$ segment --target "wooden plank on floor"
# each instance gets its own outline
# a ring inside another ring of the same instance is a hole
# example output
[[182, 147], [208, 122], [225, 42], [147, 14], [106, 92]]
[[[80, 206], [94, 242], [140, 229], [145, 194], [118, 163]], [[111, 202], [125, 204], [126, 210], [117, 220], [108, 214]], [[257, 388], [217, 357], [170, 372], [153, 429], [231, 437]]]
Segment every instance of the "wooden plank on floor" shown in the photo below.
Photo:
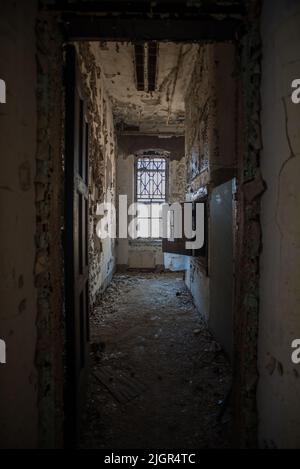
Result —
[[119, 403], [123, 404], [128, 402], [136, 398], [144, 392], [146, 391], [147, 387], [140, 381], [136, 378], [127, 374], [122, 371], [118, 370], [113, 370], [113, 368], [108, 366], [104, 366], [95, 371], [94, 370], [94, 375], [97, 379], [111, 394]]

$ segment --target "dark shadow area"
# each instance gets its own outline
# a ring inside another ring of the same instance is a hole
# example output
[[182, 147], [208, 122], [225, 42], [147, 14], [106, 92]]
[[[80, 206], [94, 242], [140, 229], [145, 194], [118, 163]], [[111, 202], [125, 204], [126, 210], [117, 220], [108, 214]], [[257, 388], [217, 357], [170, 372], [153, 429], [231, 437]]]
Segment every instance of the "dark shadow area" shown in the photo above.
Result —
[[86, 448], [123, 449], [144, 448], [227, 448], [230, 444], [231, 412], [226, 400], [231, 384], [231, 369], [220, 347], [199, 317], [180, 273], [131, 273], [116, 275], [112, 283], [100, 299], [93, 313], [91, 329], [91, 371], [81, 447]]

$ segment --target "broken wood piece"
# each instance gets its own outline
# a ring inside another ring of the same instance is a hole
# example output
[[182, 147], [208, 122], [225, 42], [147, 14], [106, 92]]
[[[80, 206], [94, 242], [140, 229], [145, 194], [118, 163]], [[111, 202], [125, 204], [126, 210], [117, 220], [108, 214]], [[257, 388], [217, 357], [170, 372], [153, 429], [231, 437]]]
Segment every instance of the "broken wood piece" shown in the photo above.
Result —
[[123, 372], [116, 370], [112, 370], [112, 367], [105, 366], [94, 372], [94, 374], [97, 379], [110, 393], [120, 404], [126, 403], [134, 399], [140, 395], [146, 390], [146, 386], [134, 377], [125, 375]]

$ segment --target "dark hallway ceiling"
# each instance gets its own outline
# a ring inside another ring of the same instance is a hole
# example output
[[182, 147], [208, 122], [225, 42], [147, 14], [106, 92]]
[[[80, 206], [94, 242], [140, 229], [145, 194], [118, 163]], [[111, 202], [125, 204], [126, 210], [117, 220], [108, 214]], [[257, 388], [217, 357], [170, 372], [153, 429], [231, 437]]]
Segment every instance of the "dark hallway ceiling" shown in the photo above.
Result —
[[192, 74], [199, 49], [199, 44], [177, 44], [168, 42], [156, 43], [156, 50], [155, 87], [150, 88], [144, 66], [141, 64], [142, 76], [146, 78], [142, 83], [136, 72], [136, 65], [135, 44], [131, 43], [105, 42], [92, 43], [93, 50], [101, 66], [106, 88], [112, 102], [115, 122], [121, 131], [139, 131], [144, 133], [184, 135], [185, 118], [185, 96], [189, 83], [189, 79]]
[[221, 1], [205, 0], [173, 1], [169, 0], [151, 1], [147, 0], [121, 1], [103, 1], [99, 0], [89, 1], [78, 0], [73, 1], [65, 0], [41, 0], [41, 6], [51, 10], [62, 12], [66, 35], [72, 40], [97, 40], [101, 39], [117, 41], [130, 40], [166, 40], [179, 42], [184, 41], [195, 42], [204, 40], [208, 41], [212, 40], [217, 41], [232, 40], [241, 29], [242, 24], [245, 13], [245, 0], [238, 1], [234, 0], [230, 1], [226, 0]]

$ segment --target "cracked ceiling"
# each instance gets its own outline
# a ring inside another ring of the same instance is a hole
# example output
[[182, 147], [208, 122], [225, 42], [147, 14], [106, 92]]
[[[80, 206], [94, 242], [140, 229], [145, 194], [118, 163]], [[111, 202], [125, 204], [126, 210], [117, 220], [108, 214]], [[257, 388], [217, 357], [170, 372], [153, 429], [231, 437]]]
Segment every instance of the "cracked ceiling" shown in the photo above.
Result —
[[99, 45], [99, 57], [105, 77], [106, 87], [112, 101], [115, 121], [119, 129], [125, 131], [138, 131], [143, 133], [168, 134], [184, 134], [185, 109], [184, 102], [185, 95], [193, 69], [199, 45], [192, 44], [158, 43], [156, 82], [155, 91], [138, 91], [137, 87], [134, 44], [130, 43], [106, 42]]

